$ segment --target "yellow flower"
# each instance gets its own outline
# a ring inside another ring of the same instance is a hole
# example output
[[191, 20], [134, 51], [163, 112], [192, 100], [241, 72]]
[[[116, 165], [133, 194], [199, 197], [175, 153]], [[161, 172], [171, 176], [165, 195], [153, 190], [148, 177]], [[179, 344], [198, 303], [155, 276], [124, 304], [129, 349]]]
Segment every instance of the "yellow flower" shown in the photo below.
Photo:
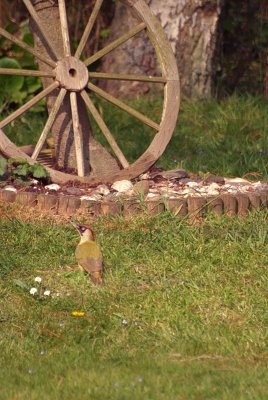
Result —
[[71, 315], [75, 317], [83, 317], [85, 314], [85, 312], [76, 311], [72, 311]]

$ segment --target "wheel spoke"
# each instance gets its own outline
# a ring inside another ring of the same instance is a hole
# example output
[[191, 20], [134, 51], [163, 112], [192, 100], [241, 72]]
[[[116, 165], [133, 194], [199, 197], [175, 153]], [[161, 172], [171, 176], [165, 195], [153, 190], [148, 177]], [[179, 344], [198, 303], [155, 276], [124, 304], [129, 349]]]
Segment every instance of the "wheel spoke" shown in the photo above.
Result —
[[88, 83], [88, 88], [98, 95], [125, 111], [136, 118], [141, 121], [145, 124], [157, 130], [161, 129], [160, 128], [160, 125], [159, 125], [150, 119], [126, 104], [98, 87], [91, 83]]
[[25, 43], [8, 32], [2, 28], [0, 28], [0, 35], [4, 36], [7, 39], [16, 44], [21, 48], [24, 49], [30, 53], [35, 57], [41, 61], [54, 68], [56, 67], [56, 63], [52, 60], [51, 60], [40, 54], [36, 50], [29, 46]]
[[146, 24], [143, 22], [133, 28], [128, 32], [112, 42], [101, 50], [96, 53], [92, 56], [88, 58], [84, 61], [85, 65], [88, 66], [107, 54], [128, 40], [132, 37], [146, 28]]
[[11, 69], [7, 68], [0, 68], [0, 74], [7, 75], [25, 76], [40, 77], [48, 77], [52, 78], [56, 75], [52, 72], [41, 71], [31, 70], [16, 69], [14, 68]]
[[31, 157], [32, 159], [36, 160], [39, 154], [42, 149], [46, 139], [52, 127], [59, 110], [62, 103], [67, 92], [66, 89], [62, 88], [58, 96], [50, 113], [47, 121], [43, 131], [39, 139], [37, 144]]
[[48, 95], [59, 86], [59, 82], [54, 82], [49, 86], [24, 105], [17, 110], [9, 116], [0, 122], [0, 129], [1, 129], [23, 114], [41, 100]]
[[113, 136], [105, 123], [96, 108], [88, 95], [85, 90], [81, 92], [81, 95], [90, 112], [101, 130], [103, 134], [106, 138], [112, 149], [114, 153], [124, 168], [128, 168], [129, 164], [121, 150], [117, 144]]
[[59, 11], [61, 24], [62, 37], [63, 41], [64, 55], [66, 56], [70, 56], [71, 54], [70, 40], [69, 36], [69, 32], [67, 16], [66, 9], [65, 0], [58, 0]]
[[95, 4], [93, 9], [92, 14], [91, 14], [84, 32], [82, 36], [81, 40], [75, 54], [75, 57], [80, 58], [93, 27], [101, 7], [103, 2], [103, 0], [97, 0]]
[[167, 79], [163, 77], [147, 76], [130, 75], [122, 74], [115, 74], [96, 72], [91, 72], [89, 74], [91, 78], [106, 79], [116, 80], [137, 81], [145, 82], [158, 83], [163, 83], [163, 84], [167, 82]]
[[70, 93], [70, 97], [72, 116], [73, 126], [76, 154], [77, 166], [78, 176], [82, 177], [85, 176], [85, 171], [83, 145], [83, 141], [81, 129], [80, 130], [79, 118], [77, 102], [77, 95], [74, 91]]
[[33, 20], [34, 20], [40, 32], [44, 38], [51, 51], [56, 58], [57, 59], [59, 59], [59, 57], [51, 41], [47, 35], [46, 29], [43, 26], [43, 25], [30, 0], [23, 0], [24, 3]]

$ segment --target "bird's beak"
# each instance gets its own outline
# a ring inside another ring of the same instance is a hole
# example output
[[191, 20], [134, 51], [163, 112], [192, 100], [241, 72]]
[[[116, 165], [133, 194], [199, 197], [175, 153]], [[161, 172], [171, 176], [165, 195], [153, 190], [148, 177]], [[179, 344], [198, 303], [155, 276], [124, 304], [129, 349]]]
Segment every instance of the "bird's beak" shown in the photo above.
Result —
[[78, 224], [75, 222], [71, 220], [69, 220], [70, 223], [75, 229], [79, 231], [79, 224]]

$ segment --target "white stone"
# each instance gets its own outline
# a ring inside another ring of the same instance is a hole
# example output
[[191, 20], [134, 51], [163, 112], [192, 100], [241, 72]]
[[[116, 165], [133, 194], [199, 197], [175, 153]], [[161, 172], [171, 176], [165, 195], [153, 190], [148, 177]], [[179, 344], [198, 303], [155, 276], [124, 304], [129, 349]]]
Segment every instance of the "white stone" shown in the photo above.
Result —
[[99, 185], [95, 190], [94, 192], [101, 195], [106, 196], [110, 194], [110, 192], [109, 188], [105, 185]]
[[159, 191], [160, 189], [155, 188], [151, 188], [150, 190], [149, 188], [149, 193], [159, 194], [161, 192]]
[[83, 200], [94, 201], [98, 201], [102, 199], [102, 196], [98, 194], [94, 194], [90, 195], [85, 195], [80, 197], [81, 201]]
[[188, 181], [186, 185], [191, 188], [195, 188], [199, 186], [197, 182], [191, 181], [189, 183]]
[[159, 198], [159, 194], [157, 193], [148, 193], [147, 197], [146, 195], [146, 200], [149, 199], [155, 198]]
[[264, 185], [259, 181], [257, 182], [255, 182], [251, 185], [254, 186], [256, 188], [261, 187]]
[[254, 187], [251, 186], [253, 185], [244, 185], [246, 186], [242, 186], [240, 189], [241, 192], [248, 192], [252, 191], [250, 192], [254, 191]]
[[[197, 192], [190, 192], [188, 195], [190, 197], [202, 197], [202, 194]], [[187, 197], [187, 195], [186, 195], [183, 197]]]
[[209, 189], [207, 192], [208, 195], [215, 196], [219, 195], [219, 191], [217, 190]]
[[58, 191], [62, 188], [57, 184], [49, 184], [51, 185], [47, 185], [46, 184], [45, 189], [52, 191]]
[[193, 193], [193, 190], [191, 189], [187, 189], [187, 188], [183, 190], [182, 189], [181, 194], [186, 195], [190, 193]]
[[11, 186], [7, 186], [3, 189], [9, 191], [11, 191], [17, 193], [17, 189], [15, 187]]
[[113, 189], [120, 193], [124, 193], [132, 189], [133, 189], [133, 185], [131, 181], [127, 180], [120, 180], [122, 181], [117, 181], [112, 185], [112, 189]]
[[196, 192], [199, 193], [207, 193], [209, 189], [208, 187], [201, 187], [197, 189]]
[[214, 182], [209, 185], [209, 189], [213, 189], [216, 190], [220, 189], [220, 185], [218, 185], [218, 184]]
[[148, 180], [150, 177], [149, 173], [145, 173], [145, 174], [140, 175], [139, 179], [140, 177], [140, 180]]
[[225, 178], [225, 183], [228, 183], [226, 184], [231, 183], [229, 184], [234, 183], [249, 183], [249, 181], [245, 179], [237, 177], [238, 178]]
[[237, 189], [231, 188], [227, 190], [229, 194], [230, 193], [237, 193]]

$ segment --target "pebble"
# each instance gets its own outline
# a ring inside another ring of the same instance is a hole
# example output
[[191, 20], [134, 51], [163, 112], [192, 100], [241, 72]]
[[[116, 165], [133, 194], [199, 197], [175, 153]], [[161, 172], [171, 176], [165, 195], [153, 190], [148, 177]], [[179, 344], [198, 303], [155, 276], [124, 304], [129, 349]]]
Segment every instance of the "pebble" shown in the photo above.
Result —
[[209, 186], [209, 189], [212, 190], [218, 190], [222, 187], [218, 184], [216, 183], [211, 183]]
[[80, 189], [75, 187], [68, 187], [66, 190], [67, 193], [71, 195], [78, 196], [82, 195], [83, 193], [84, 192]]
[[219, 191], [217, 190], [212, 189], [208, 189], [207, 194], [212, 196], [216, 196], [219, 195]]
[[49, 184], [51, 185], [47, 185], [46, 184], [45, 189], [52, 191], [58, 191], [62, 188], [57, 184]]
[[143, 195], [143, 196], [148, 194], [149, 192], [150, 186], [150, 182], [147, 180], [143, 180], [134, 184], [133, 189], [134, 193], [137, 195]]
[[198, 183], [194, 181], [191, 181], [186, 184], [186, 185], [191, 188], [195, 188], [199, 186], [199, 184]]
[[133, 189], [133, 185], [131, 181], [127, 180], [123, 180], [119, 181], [115, 181], [111, 188], [120, 193], [124, 193], [130, 190], [131, 189]]
[[185, 170], [181, 169], [175, 169], [173, 170], [157, 172], [150, 176], [153, 178], [157, 176], [160, 176], [164, 178], [165, 179], [184, 179], [189, 177], [187, 172]]
[[102, 196], [98, 194], [94, 194], [90, 195], [85, 195], [80, 197], [81, 202], [83, 200], [94, 201], [98, 201], [102, 199]]
[[6, 186], [4, 189], [4, 190], [9, 191], [11, 191], [17, 193], [17, 189], [15, 187], [11, 186]]
[[204, 184], [214, 184], [212, 183], [224, 185], [225, 181], [224, 177], [211, 174], [207, 176], [204, 180]]
[[248, 180], [241, 178], [225, 178], [225, 183], [228, 184], [236, 184], [234, 185], [241, 184], [248, 184], [249, 182]]
[[108, 186], [107, 186], [103, 184], [104, 185], [100, 185], [96, 188], [95, 193], [105, 196], [109, 195], [110, 194], [110, 190], [109, 190]]

